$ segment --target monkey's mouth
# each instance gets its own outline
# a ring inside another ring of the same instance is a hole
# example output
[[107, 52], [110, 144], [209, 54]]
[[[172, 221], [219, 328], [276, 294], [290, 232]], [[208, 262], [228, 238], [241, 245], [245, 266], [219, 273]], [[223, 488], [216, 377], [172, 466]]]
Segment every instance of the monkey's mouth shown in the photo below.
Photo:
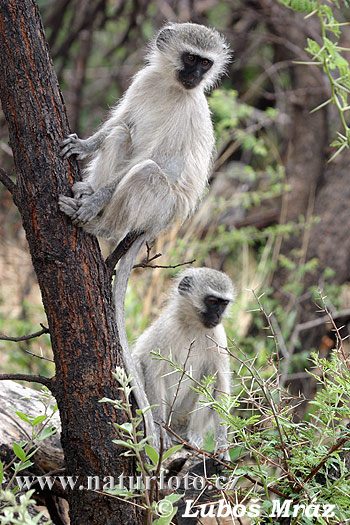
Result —
[[184, 80], [181, 80], [182, 85], [188, 90], [192, 89], [198, 85], [193, 82]]
[[204, 317], [202, 317], [202, 321], [204, 326], [207, 328], [215, 328], [219, 323], [220, 325], [221, 320], [219, 319], [208, 319]]
[[190, 77], [184, 76], [180, 71], [178, 78], [179, 82], [188, 90], [192, 89], [196, 87], [200, 84], [201, 80], [201, 78], [196, 76], [194, 77]]

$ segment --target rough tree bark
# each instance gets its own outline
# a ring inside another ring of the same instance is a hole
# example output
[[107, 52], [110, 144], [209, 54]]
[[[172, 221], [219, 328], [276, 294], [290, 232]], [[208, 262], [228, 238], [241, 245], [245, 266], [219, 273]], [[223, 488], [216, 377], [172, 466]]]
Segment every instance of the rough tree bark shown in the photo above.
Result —
[[[117, 397], [116, 385], [111, 373], [117, 364], [121, 365], [120, 348], [114, 319], [109, 278], [96, 240], [75, 226], [58, 210], [57, 199], [59, 193], [69, 194], [70, 184], [79, 176], [76, 162], [62, 160], [59, 156], [59, 145], [69, 129], [62, 98], [50, 58], [39, 13], [34, 0], [0, 0], [0, 97], [8, 126], [17, 179], [14, 187], [3, 177], [21, 214], [48, 321], [57, 373], [49, 384], [58, 402], [62, 425], [62, 446], [64, 451], [67, 474], [79, 476], [82, 485], [86, 485], [86, 475], [117, 476], [122, 472], [126, 475], [135, 475], [135, 466], [130, 459], [119, 455], [120, 450], [111, 442], [115, 435], [111, 423], [121, 417], [107, 404], [98, 403], [103, 396]], [[136, 524], [142, 521], [136, 506], [84, 490], [73, 490], [68, 494], [71, 524]]]

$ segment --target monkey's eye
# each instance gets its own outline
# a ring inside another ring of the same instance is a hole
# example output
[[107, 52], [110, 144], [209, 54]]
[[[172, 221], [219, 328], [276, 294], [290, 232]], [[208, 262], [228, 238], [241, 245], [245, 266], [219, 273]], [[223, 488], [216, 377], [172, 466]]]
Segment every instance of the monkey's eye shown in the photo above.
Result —
[[209, 298], [208, 301], [209, 304], [212, 305], [216, 305], [218, 304], [218, 300], [215, 298]]
[[184, 61], [187, 63], [194, 64], [196, 60], [196, 56], [191, 54], [186, 54], [184, 57]]
[[209, 69], [212, 65], [212, 61], [211, 61], [208, 59], [203, 59], [201, 60], [201, 64], [204, 70], [205, 69]]

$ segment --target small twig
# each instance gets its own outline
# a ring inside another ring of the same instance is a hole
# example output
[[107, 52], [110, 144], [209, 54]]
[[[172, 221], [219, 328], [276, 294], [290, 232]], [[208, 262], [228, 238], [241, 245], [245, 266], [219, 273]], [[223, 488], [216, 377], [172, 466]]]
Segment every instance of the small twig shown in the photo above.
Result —
[[349, 372], [350, 370], [350, 364], [348, 356], [345, 353], [343, 343], [343, 338], [341, 337], [340, 330], [335, 323], [333, 314], [330, 312], [327, 306], [325, 301], [325, 297], [323, 297], [321, 293], [320, 296], [323, 306], [323, 311], [325, 311], [329, 318], [329, 320], [333, 327], [333, 329], [336, 335], [337, 341], [336, 350], [341, 353], [347, 368]]
[[14, 194], [16, 188], [16, 184], [12, 181], [8, 174], [1, 168], [0, 169], [0, 180], [8, 190], [11, 194]]
[[146, 259], [149, 260], [150, 253], [151, 249], [151, 247], [148, 242], [145, 243], [146, 247], [147, 253]]
[[280, 327], [274, 314], [272, 312], [270, 315], [271, 325], [273, 326], [276, 336], [277, 337], [282, 354], [285, 359], [288, 358], [288, 352]]
[[162, 256], [162, 253], [156, 253], [154, 256], [150, 257], [150, 253], [151, 249], [147, 242], [146, 245], [147, 253], [146, 258], [144, 258], [142, 262], [133, 266], [133, 269], [140, 268], [152, 268], [171, 269], [179, 267], [183, 265], [191, 264], [195, 262], [195, 258], [194, 260], [176, 264], [177, 265], [154, 265], [148, 264], [151, 262], [157, 259]]
[[149, 256], [149, 251], [150, 249], [147, 245], [147, 255], [145, 259], [139, 264], [141, 265], [134, 265], [133, 268], [138, 267], [136, 266], [140, 266], [143, 264], [147, 264], [153, 261], [162, 256], [162, 253], [156, 253], [154, 256], [150, 257]]
[[[109, 275], [110, 279], [113, 277], [114, 269], [119, 260], [125, 255], [132, 245], [144, 232], [138, 232], [132, 231], [127, 234], [118, 245], [113, 252], [109, 255], [105, 261]], [[162, 254], [158, 253], [151, 257], [150, 256], [150, 247], [146, 242], [147, 252], [147, 256], [141, 263], [133, 265], [133, 269], [138, 268], [156, 268], [171, 269], [179, 267], [185, 265], [194, 263], [195, 259], [191, 261], [188, 261], [174, 265], [150, 265], [149, 263], [162, 256]]]
[[186, 358], [182, 367], [182, 371], [173, 400], [170, 406], [169, 412], [166, 423], [167, 426], [170, 426], [171, 422], [171, 417], [174, 410], [174, 406], [178, 396], [183, 379], [186, 375], [186, 368], [187, 362], [189, 358], [191, 350], [195, 342], [196, 341], [192, 341], [189, 346], [189, 347]]
[[35, 382], [41, 384], [42, 384], [48, 388], [51, 389], [52, 384], [52, 380], [51, 378], [47, 378], [43, 376], [37, 375], [33, 375], [16, 373], [10, 374], [12, 373], [8, 374], [0, 374], [0, 380], [19, 380], [31, 382]]
[[[188, 261], [182, 262], [184, 263], [179, 263], [175, 265], [152, 265], [145, 263], [140, 263], [133, 266], [133, 268], [154, 268], [171, 269], [179, 267], [184, 265], [193, 264], [196, 260], [195, 258], [194, 260]], [[153, 260], [155, 257], [151, 259]]]
[[[287, 357], [283, 363], [283, 370], [281, 374], [280, 385], [284, 386], [287, 380], [291, 380], [292, 378], [288, 373], [288, 368], [295, 350], [296, 346], [299, 336], [300, 332], [311, 329], [330, 322], [330, 313], [328, 313], [320, 318], [311, 320], [303, 323], [297, 324], [294, 328], [292, 334], [290, 338], [290, 343], [287, 349]], [[350, 316], [350, 309], [345, 309], [337, 312], [332, 312], [331, 316], [334, 320], [340, 317]]]
[[277, 372], [279, 371], [279, 341], [271, 321], [271, 317], [274, 313], [267, 314], [260, 300], [264, 293], [259, 296], [256, 294], [255, 290], [251, 290], [259, 307], [260, 312], [264, 315], [267, 321], [272, 337], [274, 341], [276, 358]]
[[[294, 329], [291, 337], [291, 341], [288, 350], [289, 355], [293, 351], [300, 332], [306, 330], [325, 324], [330, 322], [330, 315], [326, 314], [320, 318], [311, 320], [297, 325]], [[334, 320], [340, 317], [350, 316], [350, 309], [345, 309], [337, 312], [332, 312], [331, 315]]]
[[321, 461], [310, 473], [304, 480], [304, 484], [305, 483], [312, 479], [325, 463], [331, 454], [340, 448], [344, 443], [350, 439], [350, 435], [347, 437], [341, 438], [334, 444], [326, 455]]
[[134, 265], [133, 268], [134, 269], [138, 267], [142, 267], [143, 268], [148, 267], [149, 263], [157, 259], [162, 256], [162, 253], [156, 253], [154, 256], [150, 257], [149, 255], [150, 249], [148, 245], [147, 246], [147, 254], [146, 258], [143, 259], [141, 263]]
[[38, 358], [42, 360], [46, 360], [46, 361], [54, 363], [54, 360], [46, 357], [42, 355], [38, 355], [34, 353], [29, 351], [29, 350], [23, 348], [22, 350], [26, 353], [34, 357]]
[[39, 331], [34, 333], [22, 336], [15, 337], [11, 337], [0, 334], [0, 340], [4, 340], [8, 341], [17, 342], [29, 340], [40, 336], [44, 334], [50, 333], [49, 329], [42, 324], [40, 322], [40, 326], [42, 326], [42, 330]]

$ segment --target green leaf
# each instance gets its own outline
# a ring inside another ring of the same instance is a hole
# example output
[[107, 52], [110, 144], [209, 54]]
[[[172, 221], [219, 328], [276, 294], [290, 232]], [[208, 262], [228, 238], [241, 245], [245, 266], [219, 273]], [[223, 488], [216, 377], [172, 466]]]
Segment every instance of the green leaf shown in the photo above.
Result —
[[31, 425], [32, 425], [32, 422], [27, 415], [20, 411], [17, 411], [15, 412], [19, 418], [28, 423]]
[[184, 496], [181, 494], [171, 494], [166, 496], [165, 496], [164, 500], [170, 501], [171, 503], [175, 503], [180, 500]]
[[15, 454], [20, 460], [24, 461], [26, 458], [26, 454], [24, 450], [20, 445], [15, 442], [13, 444], [13, 449]]
[[48, 416], [46, 415], [39, 415], [41, 416], [37, 416], [32, 422], [32, 426], [35, 426], [46, 420]]
[[173, 447], [172, 447], [166, 451], [164, 453], [162, 457], [162, 461], [164, 461], [174, 453], [184, 447], [182, 446], [184, 445], [177, 445]]
[[129, 434], [131, 435], [132, 434], [132, 430], [133, 428], [131, 423], [129, 422], [125, 422], [127, 423], [123, 423], [119, 428], [125, 431]]
[[155, 449], [148, 444], [146, 444], [145, 447], [145, 451], [147, 455], [153, 463], [154, 465], [158, 465], [159, 459], [159, 455]]
[[172, 523], [172, 519], [175, 515], [178, 509], [179, 508], [175, 507], [174, 508], [170, 515], [168, 516], [162, 516], [159, 518], [153, 521], [153, 525], [169, 525]]
[[112, 442], [118, 445], [120, 445], [130, 449], [135, 450], [135, 449], [137, 446], [132, 443], [124, 441], [117, 439], [116, 440], [112, 440]]
[[34, 463], [28, 460], [26, 461], [18, 467], [18, 471], [21, 471], [26, 469], [27, 468], [28, 468], [34, 464]]
[[54, 426], [47, 426], [49, 427], [45, 427], [40, 434], [37, 439], [41, 441], [46, 439], [51, 436], [55, 434], [57, 430], [56, 429]]

